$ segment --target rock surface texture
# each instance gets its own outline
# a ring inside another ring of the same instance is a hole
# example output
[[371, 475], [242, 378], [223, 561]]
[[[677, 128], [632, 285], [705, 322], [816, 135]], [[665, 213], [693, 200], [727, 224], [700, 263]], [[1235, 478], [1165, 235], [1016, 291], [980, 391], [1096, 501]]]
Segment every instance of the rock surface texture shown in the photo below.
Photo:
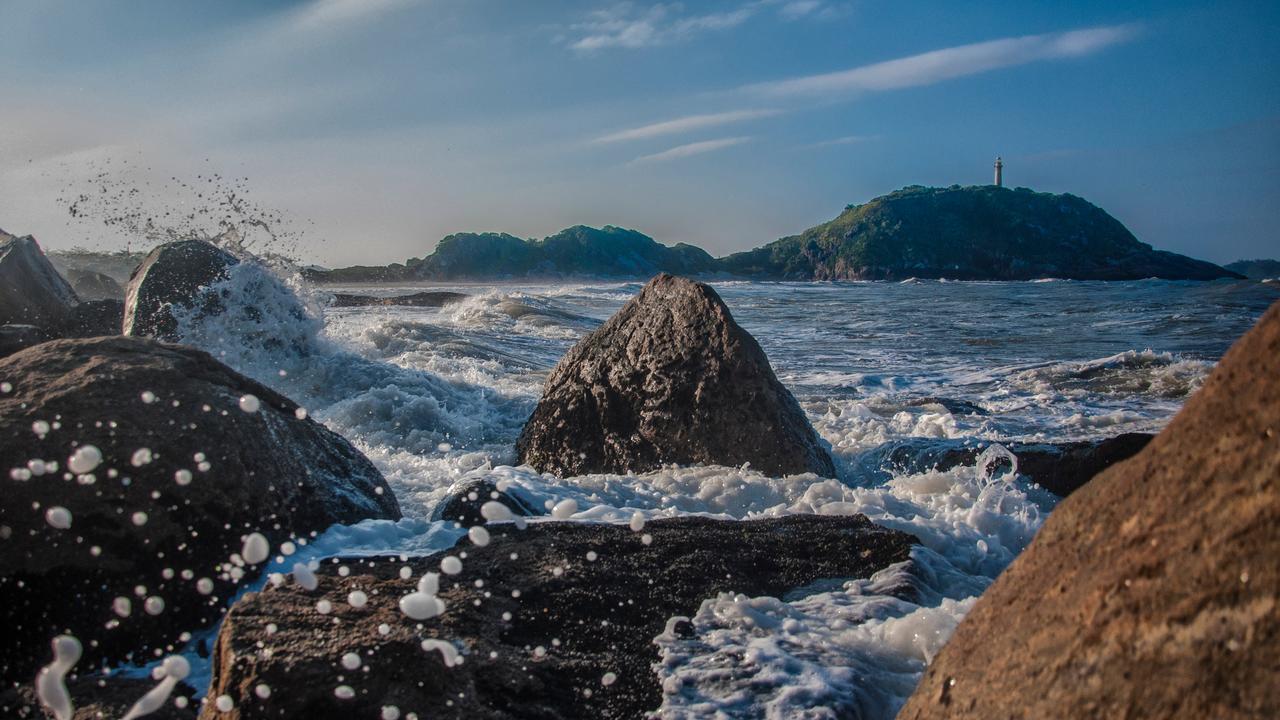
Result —
[[1029, 546], [984, 594], [931, 665], [899, 718], [1280, 718], [1280, 466], [1280, 305], [1276, 305], [1226, 354], [1201, 389], [1142, 453], [1104, 472], [1060, 504]]
[[[137, 337], [51, 341], [0, 360], [0, 380], [13, 386], [0, 400], [0, 613], [7, 636], [0, 648], [0, 681], [29, 681], [47, 658], [50, 638], [70, 630], [86, 648], [80, 667], [147, 656], [153, 648], [168, 648], [180, 633], [210, 624], [237, 589], [229, 575], [232, 554], [241, 552], [246, 535], [260, 531], [274, 547], [291, 536], [306, 537], [335, 523], [351, 523], [366, 518], [400, 518], [399, 507], [378, 470], [344, 439], [309, 419], [300, 419], [294, 402], [222, 365], [202, 351]], [[251, 578], [259, 565], [236, 569]]]
[[74, 291], [51, 264], [32, 236], [15, 237], [0, 230], [0, 325], [14, 324], [35, 326], [56, 334], [70, 319], [73, 311], [79, 300]]
[[[913, 536], [874, 525], [864, 517], [791, 516], [759, 521], [726, 521], [691, 517], [652, 521], [641, 532], [605, 523], [535, 523], [520, 532], [510, 524], [490, 524], [491, 542], [482, 548], [465, 541], [449, 553], [464, 556], [461, 574], [441, 576], [439, 597], [448, 606], [442, 615], [418, 622], [401, 613], [398, 600], [414, 590], [422, 573], [440, 571], [440, 555], [410, 561], [411, 579], [401, 579], [399, 558], [355, 559], [341, 563], [351, 571], [343, 578], [330, 563], [323, 564], [317, 591], [309, 592], [293, 582], [242, 598], [229, 613], [217, 640], [210, 697], [229, 694], [242, 718], [313, 717], [376, 717], [384, 705], [425, 718], [638, 718], [661, 705], [661, 690], [652, 666], [660, 658], [652, 639], [663, 631], [669, 617], [693, 614], [704, 599], [729, 590], [753, 595], [776, 594], [826, 578], [862, 577], [908, 558]], [[462, 654], [462, 663], [446, 668], [441, 651], [421, 645], [425, 638], [443, 641]], [[353, 608], [348, 595], [357, 589], [367, 594], [368, 604]], [[350, 670], [341, 662], [347, 653], [355, 653], [361, 666]], [[321, 599], [330, 601], [333, 612], [324, 616], [315, 609]], [[254, 694], [259, 683], [273, 688], [267, 700]], [[352, 689], [349, 700], [334, 695], [340, 685]], [[202, 718], [221, 717], [207, 706]]]
[[642, 472], [668, 464], [712, 464], [734, 466], [749, 462], [753, 468], [771, 475], [810, 473], [834, 477], [833, 462], [790, 392], [778, 381], [757, 341], [737, 324], [719, 296], [705, 284], [665, 274], [655, 277], [622, 309], [568, 352], [549, 377], [540, 401], [516, 443], [520, 462], [565, 477], [594, 472]]
[[169, 310], [170, 306], [190, 308], [199, 303], [202, 309], [211, 313], [217, 312], [221, 302], [219, 296], [200, 291], [226, 277], [227, 269], [239, 262], [234, 255], [208, 242], [201, 240], [185, 240], [161, 245], [150, 252], [132, 274], [126, 291], [122, 332], [126, 335], [144, 336], [176, 341], [176, 320]]

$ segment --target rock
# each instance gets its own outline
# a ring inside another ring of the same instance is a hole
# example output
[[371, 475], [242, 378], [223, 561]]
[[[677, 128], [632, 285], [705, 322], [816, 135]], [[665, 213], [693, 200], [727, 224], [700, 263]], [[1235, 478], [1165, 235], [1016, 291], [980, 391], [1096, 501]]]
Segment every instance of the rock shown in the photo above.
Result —
[[516, 443], [520, 462], [566, 477], [594, 472], [642, 472], [667, 464], [712, 464], [734, 466], [749, 462], [754, 469], [773, 475], [811, 473], [834, 478], [833, 462], [790, 392], [778, 381], [757, 341], [737, 324], [719, 296], [707, 285], [665, 274], [655, 277], [620, 311], [570, 350], [550, 375], [539, 403]]
[[[1062, 443], [1032, 443], [1010, 442], [1000, 443], [1017, 456], [1019, 473], [1061, 497], [1069, 495], [1107, 467], [1133, 456], [1143, 449], [1154, 436], [1144, 433], [1126, 433], [1097, 441], [1082, 441]], [[988, 443], [968, 445], [964, 441], [910, 440], [890, 442], [869, 452], [858, 460], [864, 471], [871, 473], [915, 474], [934, 469], [943, 471], [963, 465], [972, 465]]]
[[1280, 717], [1280, 461], [1280, 307], [1277, 303], [1226, 354], [1204, 384], [1166, 428], [1138, 455], [1105, 471], [1057, 506], [1032, 543], [983, 595], [930, 666], [899, 718], [1247, 718]]
[[228, 268], [240, 262], [234, 255], [204, 240], [185, 240], [161, 245], [150, 252], [132, 274], [126, 292], [122, 330], [125, 335], [145, 336], [176, 341], [176, 320], [168, 309], [169, 305], [191, 308], [197, 303], [209, 314], [217, 313], [221, 306], [221, 299], [215, 294], [200, 292], [204, 288], [225, 278]]
[[[82, 667], [147, 657], [152, 649], [169, 647], [183, 631], [193, 631], [214, 622], [237, 587], [219, 567], [242, 549], [244, 535], [260, 531], [272, 544], [366, 518], [400, 518], [397, 502], [374, 466], [344, 439], [309, 419], [298, 419], [294, 402], [226, 367], [201, 350], [139, 338], [117, 337], [47, 342], [0, 360], [0, 380], [13, 385], [0, 399], [0, 613], [8, 638], [0, 649], [0, 680], [29, 680], [46, 658], [50, 637], [68, 630], [85, 644]], [[94, 467], [88, 455], [71, 462], [84, 445], [96, 446], [103, 459]], [[164, 609], [153, 617], [143, 608], [147, 597], [162, 598]], [[56, 506], [69, 510], [70, 528], [57, 529], [57, 515]], [[130, 599], [127, 618], [112, 612], [117, 597]], [[199, 593], [200, 578], [212, 578], [212, 594]], [[41, 462], [58, 464], [57, 471], [39, 474]]]
[[467, 483], [457, 490], [452, 492], [449, 498], [439, 506], [433, 518], [437, 520], [452, 520], [465, 527], [486, 524], [486, 520], [480, 515], [480, 508], [489, 501], [496, 501], [502, 503], [516, 516], [527, 517], [546, 514], [530, 507], [518, 499], [502, 491], [492, 482], [486, 479], [478, 479]]
[[78, 297], [87, 300], [123, 300], [125, 295], [124, 288], [113, 278], [108, 275], [93, 270], [72, 268], [67, 271], [66, 278], [76, 293]]
[[[68, 692], [74, 706], [74, 720], [94, 720], [122, 718], [139, 699], [157, 685], [155, 681], [123, 676], [87, 674], [67, 679]], [[4, 718], [42, 720], [53, 720], [54, 716], [43, 707], [35, 693], [34, 684], [29, 681], [0, 693], [0, 713]], [[193, 698], [196, 690], [185, 683], [179, 683], [164, 706], [155, 712], [144, 716], [149, 720], [195, 720], [200, 707], [200, 701]], [[187, 698], [185, 708], [177, 708], [174, 701], [180, 697]]]
[[335, 293], [331, 307], [388, 306], [439, 307], [465, 299], [467, 295], [460, 293], [444, 291], [430, 291], [411, 294], [386, 297], [378, 297], [362, 295]]
[[5, 357], [26, 348], [48, 341], [52, 337], [43, 329], [32, 325], [20, 324], [0, 325], [0, 357]]
[[[866, 577], [890, 564], [907, 560], [914, 537], [871, 524], [865, 517], [792, 516], [756, 521], [729, 521], [692, 517], [651, 521], [640, 534], [621, 524], [563, 522], [533, 523], [523, 532], [509, 524], [490, 524], [491, 543], [480, 548], [466, 540], [450, 554], [466, 553], [461, 574], [441, 576], [439, 596], [447, 605], [444, 615], [417, 622], [400, 613], [398, 601], [414, 590], [421, 574], [440, 568], [440, 555], [409, 561], [414, 576], [401, 580], [398, 557], [347, 560], [350, 576], [339, 577], [332, 563], [322, 563], [318, 590], [308, 593], [294, 582], [246, 596], [229, 611], [216, 643], [210, 697], [229, 694], [243, 719], [311, 716], [376, 717], [385, 704], [430, 718], [638, 718], [661, 705], [661, 690], [652, 667], [659, 659], [654, 639], [672, 616], [693, 614], [704, 599], [729, 590], [754, 596], [780, 593], [826, 578]], [[422, 648], [423, 638], [437, 638], [462, 651], [464, 663], [445, 668], [440, 650]], [[338, 660], [355, 652], [369, 671], [346, 671]], [[367, 595], [369, 604], [357, 609], [347, 603], [348, 593], [357, 588]], [[259, 682], [274, 689], [266, 701], [252, 695]], [[336, 699], [334, 690], [344, 684], [355, 690], [350, 700]], [[315, 604], [323, 598], [332, 603], [332, 614], [319, 615]], [[602, 676], [616, 673], [616, 683], [602, 685]], [[204, 718], [218, 717], [206, 707]]]
[[59, 275], [32, 236], [16, 237], [0, 231], [0, 324], [16, 324], [36, 326], [50, 332], [66, 323], [79, 300], [69, 284]]
[[124, 310], [124, 303], [120, 300], [110, 299], [84, 301], [75, 307], [67, 324], [63, 329], [64, 337], [95, 337], [121, 335]]

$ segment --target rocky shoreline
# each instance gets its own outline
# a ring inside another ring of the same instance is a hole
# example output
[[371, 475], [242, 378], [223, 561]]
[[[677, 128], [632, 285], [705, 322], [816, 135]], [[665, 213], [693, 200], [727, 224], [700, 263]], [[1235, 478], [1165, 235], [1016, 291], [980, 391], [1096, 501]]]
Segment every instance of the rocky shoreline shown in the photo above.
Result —
[[[55, 635], [72, 633], [81, 651], [67, 686], [80, 709], [118, 713], [126, 687], [140, 697], [147, 687], [93, 673], [120, 663], [142, 664], [180, 651], [193, 632], [222, 623], [213, 650], [213, 678], [202, 702], [166, 700], [156, 717], [267, 717], [365, 712], [372, 717], [643, 717], [661, 704], [654, 636], [686, 631], [677, 620], [720, 591], [775, 596], [825, 580], [863, 578], [908, 559], [917, 539], [859, 516], [798, 515], [742, 522], [691, 517], [626, 524], [557, 521], [574, 509], [528, 507], [488, 480], [463, 486], [437, 513], [468, 531], [450, 550], [423, 557], [334, 558], [268, 578], [262, 591], [242, 594], [274, 555], [283, 557], [333, 524], [401, 517], [383, 475], [350, 442], [310, 419], [296, 403], [196, 349], [170, 343], [181, 320], [226, 313], [225, 279], [247, 260], [197, 240], [157, 247], [132, 275], [119, 311], [92, 329], [104, 337], [79, 338], [74, 320], [85, 305], [31, 239], [3, 236], [0, 278], [22, 278], [17, 291], [0, 297], [6, 333], [35, 328], [0, 361], [0, 464], [9, 486], [0, 501], [0, 604], [13, 636], [0, 657], [0, 712], [21, 717], [41, 717], [31, 685]], [[1280, 307], [1271, 308], [1164, 433], [1082, 444], [1010, 446], [1024, 475], [1067, 498], [1032, 545], [982, 600], [929, 671], [903, 717], [1018, 715], [1036, 694], [1035, 716], [1054, 718], [1154, 707], [1153, 716], [1177, 716], [1183, 692], [1197, 712], [1225, 716], [1280, 710], [1274, 675], [1280, 577], [1261, 558], [1280, 548], [1277, 507]], [[562, 358], [516, 445], [521, 462], [557, 475], [651, 469], [666, 464], [748, 464], [766, 473], [836, 477], [831, 455], [754, 340], [707, 285], [663, 274]], [[945, 468], [975, 462], [976, 448], [932, 448], [925, 454], [899, 443], [866, 456], [873, 467]], [[1185, 686], [1207, 667], [1214, 672], [1213, 693]], [[394, 299], [347, 296], [335, 306], [393, 304]], [[401, 302], [432, 306], [460, 299], [425, 293]], [[1039, 672], [1062, 677], [1049, 694], [1036, 686]], [[1139, 593], [1115, 614], [1105, 609], [1127, 592]], [[1159, 650], [1149, 675], [1133, 671]], [[1170, 562], [1197, 558], [1173, 573]]]

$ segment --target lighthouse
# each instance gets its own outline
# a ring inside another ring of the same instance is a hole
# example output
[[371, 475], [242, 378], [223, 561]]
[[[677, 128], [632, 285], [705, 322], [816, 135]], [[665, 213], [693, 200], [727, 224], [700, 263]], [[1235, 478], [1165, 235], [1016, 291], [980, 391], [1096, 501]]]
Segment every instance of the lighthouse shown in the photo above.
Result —
[[1003, 163], [1001, 157], [998, 156], [995, 161], [994, 166], [994, 185], [997, 187], [1002, 187], [1002, 175]]

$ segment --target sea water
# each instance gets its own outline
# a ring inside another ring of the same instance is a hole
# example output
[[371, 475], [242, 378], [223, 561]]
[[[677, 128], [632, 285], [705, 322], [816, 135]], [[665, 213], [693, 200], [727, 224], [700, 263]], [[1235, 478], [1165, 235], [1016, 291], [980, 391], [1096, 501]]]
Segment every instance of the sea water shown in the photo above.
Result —
[[[299, 582], [330, 557], [421, 555], [450, 547], [466, 533], [431, 517], [456, 484], [485, 476], [526, 502], [570, 521], [619, 523], [642, 529], [647, 519], [693, 514], [740, 519], [796, 513], [865, 514], [877, 523], [911, 533], [920, 540], [909, 560], [864, 579], [835, 579], [770, 599], [726, 592], [689, 610], [693, 636], [659, 635], [655, 677], [665, 690], [661, 713], [668, 717], [892, 717], [975, 599], [1029, 542], [1055, 505], [1055, 497], [1001, 465], [986, 464], [913, 474], [866, 467], [867, 454], [888, 442], [970, 443], [1003, 455], [1002, 442], [1086, 440], [1161, 429], [1202, 382], [1218, 357], [1279, 296], [1276, 287], [1250, 282], [1051, 282], [772, 283], [712, 281], [740, 324], [755, 336], [834, 456], [839, 477], [769, 477], [749, 467], [668, 467], [636, 475], [598, 474], [563, 479], [517, 466], [513, 444], [539, 397], [544, 378], [566, 351], [640, 290], [634, 281], [436, 285], [469, 296], [447, 307], [327, 307], [330, 291], [388, 295], [420, 291], [421, 285], [311, 289], [296, 276], [279, 277], [254, 264], [241, 264], [221, 286], [233, 300], [222, 316], [181, 318], [183, 339], [299, 402], [310, 416], [348, 438], [380, 468], [398, 498], [406, 519], [336, 527], [267, 567], [277, 582], [294, 568]], [[256, 541], [244, 554], [263, 555]]]

